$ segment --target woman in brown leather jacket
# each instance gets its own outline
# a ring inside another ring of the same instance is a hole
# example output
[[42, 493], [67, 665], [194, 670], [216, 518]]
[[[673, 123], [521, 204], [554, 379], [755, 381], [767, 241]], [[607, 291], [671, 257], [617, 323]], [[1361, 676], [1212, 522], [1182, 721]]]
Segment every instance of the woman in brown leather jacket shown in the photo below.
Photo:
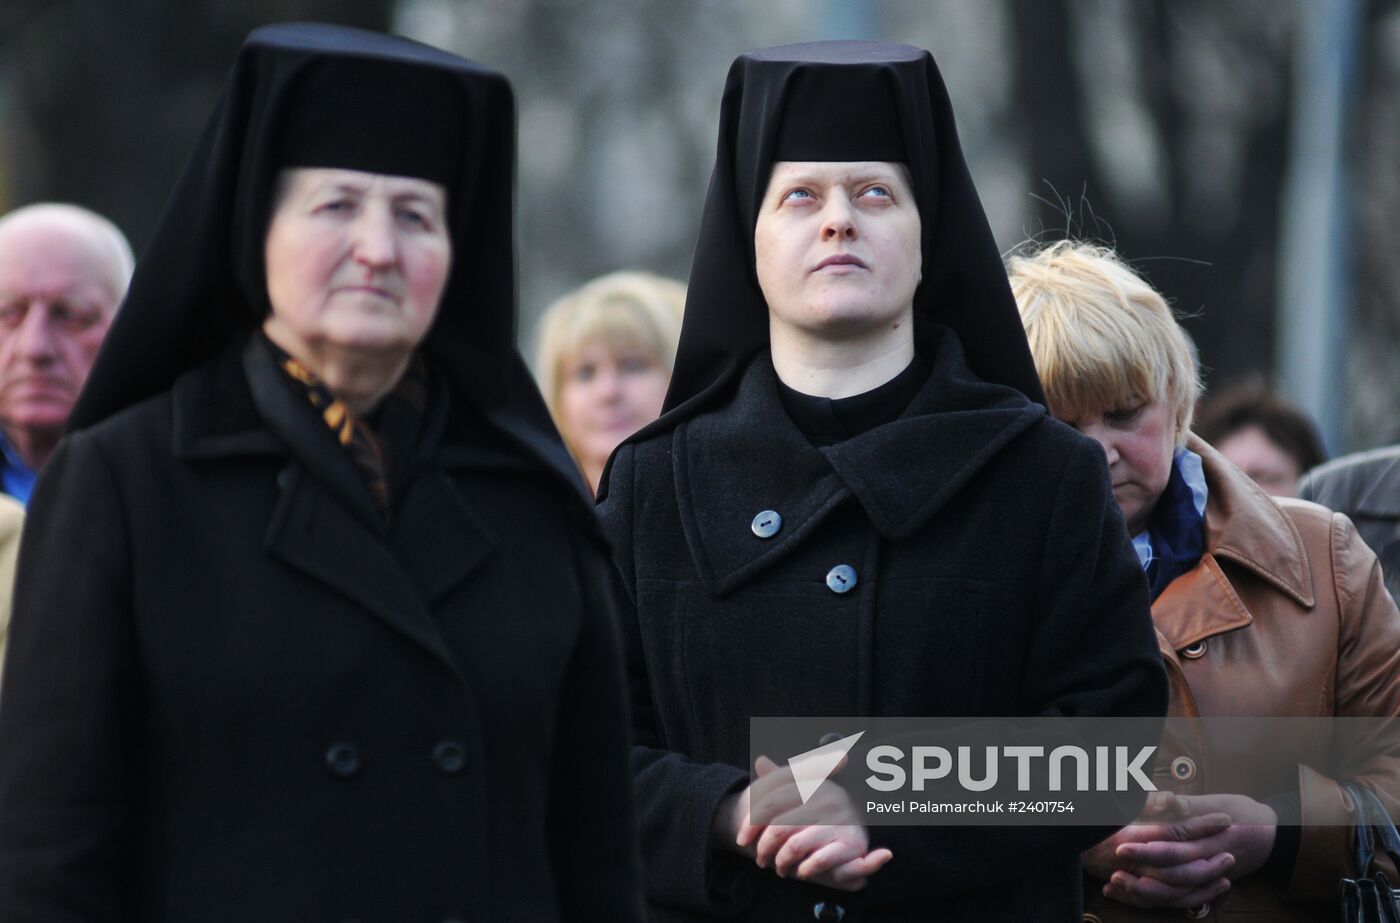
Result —
[[[1400, 615], [1383, 586], [1381, 568], [1348, 519], [1311, 503], [1271, 498], [1189, 429], [1199, 382], [1194, 348], [1161, 296], [1106, 248], [1062, 242], [1009, 259], [1011, 283], [1053, 415], [1100, 442], [1107, 456], [1113, 488], [1151, 587], [1153, 617], [1172, 684], [1172, 717], [1389, 717], [1400, 714]], [[1205, 741], [1165, 739], [1159, 754], [1159, 788], [1190, 797], [1160, 800], [1172, 810], [1163, 823], [1131, 826], [1085, 854], [1087, 920], [1200, 919], [1239, 914], [1270, 920], [1334, 920], [1339, 878], [1356, 874], [1345, 782], [1364, 779], [1399, 817], [1400, 757], [1393, 749], [1339, 755], [1324, 740], [1302, 733], [1281, 735], [1249, 756], [1267, 764], [1268, 790], [1219, 793], [1220, 758]]]

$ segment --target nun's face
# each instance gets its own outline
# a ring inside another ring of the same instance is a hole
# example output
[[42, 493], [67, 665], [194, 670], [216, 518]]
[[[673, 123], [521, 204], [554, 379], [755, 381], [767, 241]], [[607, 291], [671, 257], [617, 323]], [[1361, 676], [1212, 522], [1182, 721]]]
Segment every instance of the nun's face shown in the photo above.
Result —
[[862, 335], [910, 319], [913, 297], [921, 276], [921, 222], [908, 174], [902, 164], [886, 162], [777, 162], [774, 166], [755, 227], [756, 274], [773, 320], [820, 337]]
[[338, 382], [353, 391], [356, 383], [343, 381], [357, 363], [402, 362], [426, 335], [437, 309], [451, 267], [451, 246], [446, 223], [446, 195], [442, 186], [426, 180], [327, 168], [295, 168], [284, 170], [265, 242], [266, 282], [272, 313], [264, 327], [274, 342], [305, 363], [336, 392]]

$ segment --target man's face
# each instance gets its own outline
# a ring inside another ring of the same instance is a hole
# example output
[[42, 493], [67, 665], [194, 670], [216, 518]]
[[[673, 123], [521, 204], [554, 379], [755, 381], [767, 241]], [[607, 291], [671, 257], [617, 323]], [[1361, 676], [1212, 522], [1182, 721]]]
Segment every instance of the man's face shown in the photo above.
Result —
[[825, 339], [859, 335], [900, 322], [912, 311], [913, 296], [921, 276], [921, 219], [904, 166], [888, 162], [777, 162], [774, 166], [755, 227], [756, 273], [773, 321]]
[[9, 228], [0, 237], [0, 422], [7, 430], [56, 431], [62, 429], [92, 366], [119, 299], [114, 269], [103, 257], [99, 245], [81, 230], [57, 224], [33, 224]]

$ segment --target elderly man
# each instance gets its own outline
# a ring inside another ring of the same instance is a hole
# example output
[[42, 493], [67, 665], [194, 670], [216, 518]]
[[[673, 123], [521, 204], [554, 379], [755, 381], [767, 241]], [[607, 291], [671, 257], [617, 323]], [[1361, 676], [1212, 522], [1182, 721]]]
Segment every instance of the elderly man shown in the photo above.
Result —
[[116, 225], [89, 210], [70, 205], [42, 203], [20, 208], [0, 218], [0, 451], [0, 491], [26, 503], [38, 472], [53, 451], [129, 281], [134, 263], [131, 248]]

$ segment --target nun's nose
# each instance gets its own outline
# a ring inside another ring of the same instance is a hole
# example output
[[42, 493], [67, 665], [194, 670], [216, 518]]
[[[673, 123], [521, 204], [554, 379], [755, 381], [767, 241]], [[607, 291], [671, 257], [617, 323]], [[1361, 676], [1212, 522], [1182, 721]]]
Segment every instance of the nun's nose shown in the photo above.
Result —
[[379, 268], [392, 265], [397, 257], [397, 240], [394, 232], [392, 215], [379, 213], [380, 209], [366, 208], [356, 222], [354, 229], [354, 257], [357, 262], [368, 267]]
[[854, 212], [849, 203], [844, 198], [836, 197], [825, 207], [822, 218], [821, 237], [823, 241], [843, 240], [854, 240], [857, 236]]

